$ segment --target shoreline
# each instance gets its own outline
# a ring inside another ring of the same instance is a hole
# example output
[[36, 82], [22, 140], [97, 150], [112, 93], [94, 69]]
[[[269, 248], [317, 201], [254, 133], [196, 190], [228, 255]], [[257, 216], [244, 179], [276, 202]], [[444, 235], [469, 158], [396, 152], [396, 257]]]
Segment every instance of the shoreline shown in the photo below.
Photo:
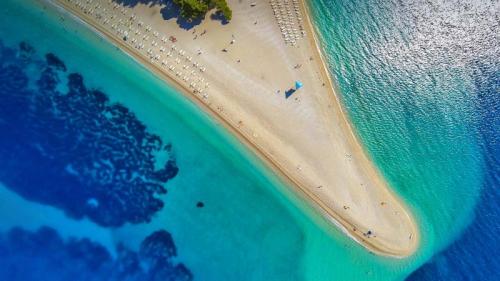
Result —
[[[330, 88], [340, 112], [342, 113], [340, 115], [344, 121], [345, 129], [351, 133], [351, 145], [355, 146], [359, 154], [363, 159], [366, 165], [372, 166], [373, 176], [377, 178], [387, 186], [386, 190], [396, 197], [408, 212], [407, 212], [408, 218], [416, 229], [414, 238], [416, 242], [413, 250], [413, 254], [416, 251], [420, 243], [420, 233], [417, 226], [416, 220], [409, 212], [410, 211], [408, 205], [400, 197], [389, 185], [387, 181], [383, 176], [373, 161], [369, 156], [367, 149], [363, 146], [359, 136], [357, 135], [349, 116], [345, 109], [340, 97], [338, 96], [336, 91], [337, 89], [334, 85], [332, 74], [330, 74], [324, 54], [320, 47], [320, 40], [311, 19], [312, 12], [308, 2], [309, 0], [299, 0], [301, 6], [304, 10], [304, 14], [306, 18], [306, 29], [308, 29], [312, 35], [312, 40], [315, 47], [315, 53], [321, 62], [321, 69], [328, 82]], [[360, 237], [362, 242], [357, 240], [358, 233], [353, 233], [347, 229], [348, 235], [362, 245], [367, 240]], [[411, 254], [405, 255], [410, 257]], [[400, 258], [405, 256], [399, 256]]]
[[320, 66], [321, 75], [327, 82], [334, 100], [334, 106], [338, 108], [339, 116], [343, 121], [341, 125], [344, 132], [349, 132], [348, 143], [353, 147], [354, 157], [358, 163], [374, 182], [385, 187], [385, 192], [387, 192], [404, 206], [406, 218], [410, 222], [414, 236], [412, 247], [400, 252], [389, 248], [373, 239], [368, 239], [359, 231], [351, 230], [356, 227], [344, 217], [336, 212], [315, 195], [302, 183], [291, 175], [284, 166], [280, 163], [260, 144], [256, 141], [252, 141], [252, 136], [246, 134], [233, 122], [224, 117], [223, 113], [205, 102], [199, 95], [193, 94], [191, 90], [158, 66], [150, 61], [143, 55], [101, 26], [93, 22], [92, 18], [76, 10], [59, 0], [51, 1], [42, 1], [51, 4], [92, 29], [101, 37], [107, 40], [160, 78], [166, 81], [190, 100], [222, 124], [227, 130], [247, 147], [277, 175], [289, 185], [293, 187], [293, 191], [299, 191], [298, 197], [303, 199], [323, 216], [338, 227], [343, 232], [364, 247], [377, 254], [399, 258], [406, 257], [414, 253], [419, 243], [418, 229], [414, 220], [409, 213], [408, 208], [404, 203], [388, 186], [376, 168], [374, 164], [368, 157], [364, 147], [360, 143], [345, 112], [340, 99], [336, 93], [322, 53], [320, 49], [318, 39], [311, 21], [308, 4], [304, 0], [300, 0], [301, 6], [306, 18], [305, 26], [311, 37], [304, 40], [311, 40], [314, 47], [315, 61], [320, 60]]

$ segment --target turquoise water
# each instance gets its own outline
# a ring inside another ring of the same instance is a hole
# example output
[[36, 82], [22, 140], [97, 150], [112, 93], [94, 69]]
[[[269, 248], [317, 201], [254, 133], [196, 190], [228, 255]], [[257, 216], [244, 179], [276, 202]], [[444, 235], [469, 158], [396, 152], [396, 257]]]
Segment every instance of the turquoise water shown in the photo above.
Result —
[[437, 62], [424, 61], [430, 57], [422, 54], [422, 61], [417, 60], [412, 52], [418, 52], [416, 39], [410, 27], [401, 30], [398, 25], [403, 18], [396, 17], [398, 4], [392, 3], [365, 2], [319, 1], [313, 5], [318, 26], [331, 68], [340, 88], [341, 96], [363, 141], [383, 174], [397, 191], [413, 205], [423, 226], [423, 248], [435, 249], [442, 247], [457, 235], [458, 231], [470, 221], [472, 210], [479, 195], [483, 173], [482, 155], [476, 139], [470, 137], [474, 133], [476, 120], [467, 118], [474, 116], [474, 101], [466, 97], [475, 90], [473, 81], [465, 80], [460, 68], [450, 69], [446, 57]]
[[[467, 232], [488, 233], [500, 226], [498, 212], [483, 208], [499, 201], [497, 195], [499, 171], [498, 160], [498, 133], [500, 126], [498, 109], [499, 91], [498, 36], [498, 10], [494, 1], [439, 1], [435, 2], [415, 1], [344, 1], [318, 0], [311, 3], [314, 19], [331, 72], [337, 81], [343, 103], [347, 108], [360, 137], [379, 168], [394, 188], [413, 208], [421, 225], [423, 237], [418, 259], [425, 260], [433, 253], [445, 249], [473, 221]], [[471, 238], [460, 240], [461, 247], [455, 244], [456, 251], [436, 258], [439, 262], [434, 273], [428, 274], [425, 280], [498, 280], [498, 264], [479, 261], [498, 253], [498, 239], [478, 234], [474, 239], [485, 239], [479, 246]], [[413, 276], [413, 280], [424, 279], [425, 273]], [[484, 218], [475, 217], [475, 211]]]
[[[26, 200], [2, 186], [2, 215], [18, 209], [15, 217], [1, 215], [1, 228], [6, 230], [16, 224], [33, 231], [43, 224], [58, 229], [63, 237], [88, 237], [108, 247], [112, 253], [115, 248], [108, 246], [121, 242], [135, 250], [146, 235], [157, 229], [166, 229], [172, 234], [178, 253], [177, 259], [187, 266], [199, 280], [260, 280], [268, 277], [293, 280], [301, 277], [296, 263], [300, 260], [304, 245], [304, 235], [279, 192], [274, 188], [275, 184], [256, 167], [238, 144], [189, 102], [167, 85], [152, 75], [114, 47], [100, 39], [92, 32], [66, 18], [62, 22], [58, 15], [52, 14], [30, 1], [7, 1], [1, 6], [0, 33], [4, 46], [16, 47], [23, 40], [36, 48], [36, 55], [41, 56], [49, 52], [56, 54], [65, 64], [69, 73], [76, 72], [82, 75], [87, 86], [97, 88], [107, 95], [112, 102], [119, 102], [135, 114], [139, 120], [145, 124], [149, 132], [157, 135], [165, 142], [171, 143], [179, 173], [165, 185], [169, 193], [161, 196], [164, 206], [149, 223], [129, 223], [117, 228], [109, 228], [88, 220], [83, 221], [66, 218], [62, 210]], [[195, 207], [198, 201], [205, 203], [203, 208]], [[67, 86], [61, 82], [58, 87], [64, 90]], [[35, 69], [33, 75], [36, 80], [39, 75]], [[161, 161], [165, 155], [159, 155], [156, 160]]]
[[[15, 241], [18, 246], [16, 259], [0, 254], [0, 264], [23, 259], [23, 264], [56, 276], [61, 267], [53, 268], [41, 254], [38, 267], [23, 255], [27, 242], [49, 236], [51, 240], [75, 241], [85, 249], [100, 249], [86, 255], [104, 260], [102, 267], [83, 262], [74, 250], [65, 252], [68, 271], [85, 280], [120, 280], [124, 277], [98, 275], [124, 268], [123, 247], [134, 253], [143, 264], [152, 261], [147, 242], [159, 237], [169, 255], [167, 267], [183, 264], [173, 272], [199, 280], [402, 280], [439, 250], [446, 248], [474, 218], [474, 207], [482, 202], [483, 179], [492, 168], [484, 159], [485, 140], [479, 138], [483, 121], [476, 111], [480, 91], [462, 57], [423, 52], [414, 32], [430, 21], [414, 10], [421, 6], [372, 2], [314, 1], [311, 5], [333, 76], [337, 79], [342, 98], [367, 149], [390, 183], [412, 208], [422, 228], [422, 247], [414, 257], [401, 260], [377, 257], [369, 253], [313, 213], [231, 136], [173, 89], [155, 77], [130, 58], [83, 26], [30, 0], [6, 0], [0, 8], [0, 37], [2, 41], [2, 66], [11, 65], [0, 77], [2, 84], [0, 115], [2, 138], [0, 153], [0, 252], [6, 247], [4, 241]], [[131, 188], [115, 173], [110, 186], [103, 183], [108, 177], [93, 166], [97, 162], [113, 171], [145, 173], [140, 178], [149, 182]], [[67, 145], [82, 139], [99, 147], [88, 164], [89, 145]], [[90, 171], [91, 184], [75, 184], [73, 180], [84, 171]], [[153, 172], [126, 166], [121, 159], [147, 166], [154, 166]], [[71, 247], [63, 243], [47, 243], [51, 253]], [[44, 191], [60, 185], [76, 186], [69, 193], [60, 187], [47, 196]], [[124, 112], [128, 123], [122, 124], [108, 116]], [[22, 227], [21, 234], [3, 237], [14, 227]], [[48, 53], [55, 55], [66, 69], [44, 56]], [[141, 138], [145, 135], [150, 141], [134, 142], [129, 136]], [[414, 17], [419, 25], [398, 19]], [[483, 58], [490, 58], [492, 52], [485, 46]], [[130, 280], [145, 280], [141, 275], [129, 275]], [[446, 47], [445, 42], [437, 47], [425, 40], [434, 50]], [[18, 274], [13, 280], [34, 280]], [[18, 100], [28, 95], [29, 107]], [[84, 243], [86, 238], [95, 243], [93, 248]], [[93, 107], [79, 97], [91, 98]], [[35, 232], [44, 226], [55, 230]], [[91, 196], [82, 205], [80, 196]], [[34, 126], [24, 124], [22, 120], [32, 120]], [[32, 46], [35, 53], [28, 52], [26, 45]], [[39, 108], [56, 108], [47, 113]], [[93, 279], [84, 277], [95, 271]], [[114, 188], [114, 192], [106, 193], [106, 188]], [[15, 237], [26, 237], [20, 243]], [[18, 54], [24, 49], [27, 57]]]

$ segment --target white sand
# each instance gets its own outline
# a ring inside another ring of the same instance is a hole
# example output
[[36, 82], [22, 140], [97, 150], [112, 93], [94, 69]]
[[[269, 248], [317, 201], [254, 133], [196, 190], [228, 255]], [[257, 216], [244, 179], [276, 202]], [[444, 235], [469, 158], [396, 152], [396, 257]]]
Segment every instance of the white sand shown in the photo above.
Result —
[[[307, 37], [298, 40], [296, 47], [285, 43], [269, 2], [261, 0], [245, 1], [229, 0], [229, 5], [233, 10], [233, 20], [226, 26], [207, 17], [201, 24], [190, 30], [180, 29], [175, 19], [163, 20], [160, 6], [149, 7], [141, 4], [133, 8], [125, 8], [126, 15], [122, 14], [122, 6], [115, 9], [106, 1], [81, 2], [89, 7], [99, 4], [107, 9], [106, 13], [118, 15], [104, 25], [103, 19], [95, 20], [97, 11], [83, 10], [66, 0], [54, 0], [106, 35], [110, 40], [164, 78], [175, 84], [183, 93], [217, 118], [223, 120], [226, 127], [251, 148], [298, 192], [319, 211], [366, 248], [378, 254], [397, 257], [409, 256], [416, 250], [419, 240], [418, 229], [408, 210], [389, 188], [363, 150], [352, 131], [333, 88], [316, 45], [303, 2], [299, 3]], [[176, 47], [185, 51], [183, 56], [172, 50], [172, 57], [166, 57], [166, 51], [171, 49], [172, 42], [163, 43], [161, 39], [163, 35], [177, 37]], [[293, 87], [297, 79], [305, 85], [287, 100], [284, 96], [284, 91]], [[131, 32], [124, 23], [129, 21], [132, 13], [136, 15]], [[119, 29], [128, 30], [127, 41], [123, 40]], [[206, 69], [202, 72], [191, 64], [196, 61]], [[142, 50], [133, 47], [142, 41], [145, 46]], [[141, 36], [133, 34], [134, 29], [141, 29]], [[150, 25], [153, 29], [148, 32], [143, 29]], [[156, 30], [160, 34], [157, 39], [152, 32]], [[167, 68], [171, 65], [176, 67], [173, 72]], [[147, 41], [141, 38], [146, 34], [150, 37]], [[137, 26], [139, 21], [145, 22], [142, 27]], [[157, 54], [161, 56], [157, 61], [153, 59]], [[196, 87], [188, 86], [196, 80]], [[159, 45], [151, 46], [152, 41], [156, 41]], [[187, 62], [186, 57], [192, 57], [192, 62]], [[182, 81], [184, 76], [189, 77], [189, 81]], [[254, 7], [250, 6], [251, 1], [258, 4]], [[176, 57], [180, 59], [181, 63], [175, 61]], [[166, 66], [160, 64], [165, 59]], [[191, 66], [187, 71], [184, 65]], [[165, 52], [159, 50], [163, 45]], [[294, 68], [298, 63], [302, 67]], [[222, 52], [225, 47], [229, 52]], [[132, 43], [134, 37], [138, 42]]]

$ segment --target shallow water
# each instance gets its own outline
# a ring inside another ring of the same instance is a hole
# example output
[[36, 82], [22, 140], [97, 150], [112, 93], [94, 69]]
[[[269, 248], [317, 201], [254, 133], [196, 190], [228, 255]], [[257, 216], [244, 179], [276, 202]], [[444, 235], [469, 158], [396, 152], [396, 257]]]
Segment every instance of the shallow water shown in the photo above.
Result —
[[[183, 263], [197, 280], [258, 280], [269, 275], [281, 279], [296, 279], [300, 276], [297, 266], [303, 246], [303, 233], [277, 191], [268, 187], [273, 185], [252, 163], [236, 143], [195, 107], [166, 85], [112, 46], [67, 18], [60, 19], [32, 1], [8, 1], [1, 6], [2, 90], [2, 128], [0, 179], [2, 185], [0, 230], [5, 234], [15, 226], [22, 227], [24, 231], [35, 231], [42, 226], [54, 228], [58, 235], [66, 239], [91, 239], [117, 259], [108, 263], [117, 268], [121, 263], [118, 244], [124, 244], [130, 251], [140, 251], [144, 239], [156, 231], [164, 230], [171, 234], [177, 251], [177, 257], [168, 259]], [[36, 240], [53, 234], [26, 234], [26, 240]], [[67, 260], [68, 264], [81, 262], [76, 254]], [[281, 257], [271, 263], [267, 258]], [[96, 279], [105, 278], [97, 273]], [[15, 216], [6, 216], [14, 211]]]
[[500, 55], [498, 12], [498, 1], [348, 1], [314, 0], [311, 5], [315, 21], [332, 74], [338, 82], [339, 91], [363, 142], [378, 166], [395, 189], [414, 209], [422, 226], [423, 238], [420, 254], [424, 260], [432, 253], [444, 249], [458, 238], [454, 244], [413, 275], [409, 280], [498, 280], [500, 269], [498, 259], [490, 259], [498, 254], [499, 239], [491, 231], [500, 227], [500, 216], [493, 206], [499, 201], [499, 140], [500, 118], [499, 109], [500, 65], [497, 60]]
[[[437, 46], [428, 37], [431, 16], [446, 15], [446, 9], [414, 4], [385, 2], [315, 1], [312, 6], [332, 71], [360, 136], [379, 167], [395, 189], [412, 207], [422, 227], [423, 244], [416, 256], [399, 260], [378, 257], [369, 253], [318, 217], [296, 197], [233, 138], [174, 90], [115, 48], [78, 23], [42, 7], [33, 0], [6, 0], [0, 7], [1, 68], [0, 115], [0, 254], [0, 278], [11, 280], [34, 280], [42, 271], [50, 280], [66, 280], [64, 276], [79, 276], [81, 280], [164, 280], [168, 278], [210, 280], [400, 280], [458, 237], [462, 237], [440, 256], [411, 276], [411, 280], [432, 280], [432, 275], [447, 280], [467, 280], [468, 272], [481, 272], [490, 278], [499, 264], [485, 257], [492, 252], [484, 250], [477, 256], [477, 235], [488, 225], [498, 228], [498, 166], [498, 71], [495, 56], [498, 49], [484, 34], [491, 24], [481, 5], [473, 9], [482, 21], [473, 23], [481, 27], [466, 42], [479, 40], [481, 55], [473, 58], [461, 51], [461, 37], [452, 55], [443, 56], [454, 34], [446, 31], [448, 24], [439, 24], [443, 39]], [[488, 235], [479, 246], [492, 250], [498, 241], [495, 235]], [[454, 259], [458, 253], [467, 253], [467, 259]], [[431, 49], [422, 56], [422, 46]], [[461, 273], [458, 267], [470, 269]]]

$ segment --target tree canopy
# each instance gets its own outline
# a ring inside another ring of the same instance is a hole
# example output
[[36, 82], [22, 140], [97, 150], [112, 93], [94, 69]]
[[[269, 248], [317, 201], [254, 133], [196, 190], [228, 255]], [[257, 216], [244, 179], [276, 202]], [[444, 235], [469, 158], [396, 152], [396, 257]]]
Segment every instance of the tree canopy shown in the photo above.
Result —
[[179, 6], [181, 16], [185, 18], [190, 20], [201, 17], [201, 16], [205, 15], [208, 10], [208, 5], [204, 2], [206, 1], [194, 0], [173, 0], [174, 3]]
[[229, 7], [226, 1], [227, 0], [213, 0], [217, 11], [221, 13], [227, 21], [230, 21], [232, 17], [232, 11]]
[[205, 15], [208, 11], [214, 8], [216, 9], [217, 13], [219, 13], [228, 21], [230, 21], [232, 17], [232, 11], [227, 4], [226, 0], [172, 0], [180, 8], [180, 12], [181, 16], [189, 20], [193, 20]]

